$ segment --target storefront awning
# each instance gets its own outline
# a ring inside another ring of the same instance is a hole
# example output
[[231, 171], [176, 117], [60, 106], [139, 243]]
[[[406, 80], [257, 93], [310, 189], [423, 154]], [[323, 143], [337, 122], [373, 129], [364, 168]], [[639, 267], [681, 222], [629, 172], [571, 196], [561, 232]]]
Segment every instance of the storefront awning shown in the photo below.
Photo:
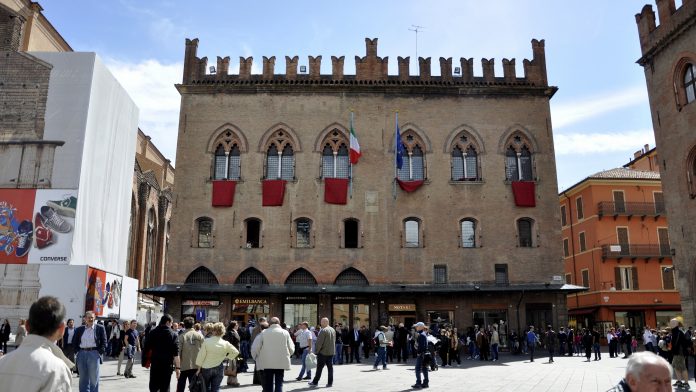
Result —
[[568, 312], [569, 315], [577, 316], [578, 315], [585, 315], [594, 313], [597, 309], [597, 307], [591, 307], [593, 308], [575, 309], [569, 309]]
[[503, 285], [491, 284], [461, 284], [454, 283], [450, 284], [399, 284], [359, 286], [343, 285], [320, 285], [310, 286], [288, 285], [255, 285], [233, 284], [167, 284], [138, 290], [142, 293], [166, 297], [178, 294], [206, 293], [211, 294], [257, 294], [261, 293], [270, 294], [292, 294], [296, 293], [311, 294], [319, 294], [323, 293], [332, 294], [355, 293], [439, 293], [514, 292], [535, 292], [562, 293], [569, 294], [586, 291], [585, 287], [563, 284], [536, 283]]

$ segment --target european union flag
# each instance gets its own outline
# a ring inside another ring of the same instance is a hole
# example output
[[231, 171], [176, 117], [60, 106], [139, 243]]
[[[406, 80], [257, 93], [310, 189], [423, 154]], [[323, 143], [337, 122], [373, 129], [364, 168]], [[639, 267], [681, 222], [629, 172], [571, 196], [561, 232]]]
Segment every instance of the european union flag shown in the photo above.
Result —
[[401, 140], [400, 131], [398, 124], [398, 116], [397, 121], [395, 135], [395, 157], [396, 165], [397, 169], [401, 169], [403, 165], [404, 146]]

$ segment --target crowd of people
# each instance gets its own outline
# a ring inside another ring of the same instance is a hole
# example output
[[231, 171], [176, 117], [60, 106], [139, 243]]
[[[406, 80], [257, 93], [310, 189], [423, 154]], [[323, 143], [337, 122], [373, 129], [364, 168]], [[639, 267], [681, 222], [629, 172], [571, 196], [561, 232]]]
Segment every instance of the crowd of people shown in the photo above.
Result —
[[[500, 335], [498, 325], [475, 326], [461, 332], [449, 325], [415, 323], [410, 330], [402, 324], [382, 326], [371, 332], [367, 326], [351, 328], [336, 322], [332, 327], [328, 318], [322, 318], [318, 327], [306, 321], [290, 327], [276, 317], [251, 320], [248, 324], [233, 322], [198, 323], [190, 316], [178, 323], [165, 314], [157, 324], [139, 325], [137, 321], [97, 321], [93, 312], [86, 312], [80, 326], [71, 319], [65, 321], [65, 308], [55, 297], [41, 297], [30, 309], [28, 321], [21, 323], [23, 333], [15, 343], [18, 348], [0, 360], [0, 376], [4, 386], [29, 391], [71, 391], [72, 373], [78, 373], [80, 392], [98, 390], [101, 364], [105, 355], [118, 360], [117, 374], [132, 379], [135, 359], [140, 353], [143, 366], [150, 368], [149, 391], [168, 391], [172, 375], [177, 375], [177, 391], [185, 391], [188, 382], [190, 390], [218, 391], [225, 376], [229, 387], [240, 387], [238, 372], [254, 371], [253, 383], [262, 385], [264, 391], [281, 392], [285, 372], [291, 369], [291, 356], [302, 361], [296, 381], [307, 380], [310, 387], [318, 386], [325, 367], [328, 373], [327, 386], [333, 385], [333, 366], [370, 360], [374, 371], [386, 370], [389, 363], [405, 363], [415, 358], [416, 389], [429, 388], [429, 372], [439, 368], [461, 364], [463, 360], [497, 361], [501, 345], [508, 346], [512, 354], [529, 355], [532, 363], [537, 349], [548, 351], [549, 363], [553, 363], [556, 355], [585, 357], [585, 361], [601, 360], [602, 338], [607, 337], [610, 358], [629, 358], [626, 376], [612, 391], [635, 391], [646, 374], [661, 385], [671, 382], [671, 370], [676, 376], [675, 387], [689, 391], [687, 366], [689, 358], [694, 355], [692, 340], [696, 339], [691, 328], [686, 329], [679, 318], [671, 320], [669, 329], [657, 330], [646, 327], [638, 337], [624, 325], [608, 330], [605, 336], [593, 328], [561, 328], [557, 332], [549, 325], [542, 331], [532, 326], [521, 334]], [[9, 326], [6, 320], [0, 332], [0, 337]], [[30, 369], [46, 369], [38, 375]]]

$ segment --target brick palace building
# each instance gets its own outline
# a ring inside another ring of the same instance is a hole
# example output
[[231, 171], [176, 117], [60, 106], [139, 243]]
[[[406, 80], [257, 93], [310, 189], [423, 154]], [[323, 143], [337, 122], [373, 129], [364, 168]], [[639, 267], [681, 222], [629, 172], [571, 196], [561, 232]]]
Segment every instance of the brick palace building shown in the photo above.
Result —
[[660, 24], [656, 25], [656, 16], [651, 5], [646, 5], [636, 17], [642, 56], [637, 62], [644, 68], [656, 144], [660, 154], [660, 169], [666, 209], [670, 222], [669, 231], [678, 286], [681, 297], [681, 305], [686, 325], [694, 325], [696, 321], [696, 245], [696, 163], [696, 72], [696, 0], [684, 0], [677, 10], [674, 0], [657, 0], [657, 8]]
[[[473, 59], [464, 58], [453, 71], [452, 58], [440, 58], [440, 76], [431, 76], [431, 59], [419, 58], [419, 75], [409, 75], [409, 58], [398, 57], [398, 75], [388, 75], [388, 58], [377, 56], [377, 40], [366, 39], [366, 57], [356, 56], [356, 75], [344, 75], [344, 57], [331, 56], [331, 74], [321, 74], [321, 56], [308, 58], [308, 74], [296, 57], [286, 57], [285, 74], [275, 73], [275, 57], [263, 57], [263, 74], [251, 74], [253, 58], [240, 58], [240, 74], [228, 74], [230, 57], [219, 58], [208, 74], [207, 58], [197, 58], [198, 39], [186, 41], [183, 82], [177, 85], [181, 101], [172, 222], [165, 284], [141, 291], [166, 298], [166, 310], [176, 318], [194, 314], [198, 319], [248, 321], [261, 315], [277, 315], [290, 325], [306, 319], [315, 324], [323, 316], [350, 326], [406, 322], [452, 323], [459, 327], [498, 323], [504, 335], [523, 325], [567, 324], [566, 293], [581, 289], [564, 283], [556, 175], [549, 103], [557, 88], [547, 84], [544, 41], [532, 40], [532, 60], [523, 60], [524, 77], [516, 76], [515, 60], [503, 59], [503, 76], [495, 76], [494, 59], [482, 59], [483, 76], [474, 76]], [[351, 113], [362, 156], [356, 165], [349, 164]], [[394, 169], [396, 112], [404, 156], [401, 170]]]

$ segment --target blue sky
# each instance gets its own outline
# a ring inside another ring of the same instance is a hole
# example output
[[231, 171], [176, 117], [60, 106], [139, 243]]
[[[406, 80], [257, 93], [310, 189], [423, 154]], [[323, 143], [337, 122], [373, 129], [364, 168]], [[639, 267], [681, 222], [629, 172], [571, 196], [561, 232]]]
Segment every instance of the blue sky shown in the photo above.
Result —
[[[417, 74], [415, 34], [408, 29], [413, 25], [425, 26], [418, 37], [418, 56], [433, 57], [433, 75], [439, 74], [438, 57], [453, 57], [455, 64], [460, 57], [474, 57], [476, 77], [481, 75], [480, 58], [495, 58], [496, 75], [502, 75], [502, 58], [517, 58], [517, 75], [523, 75], [522, 59], [531, 57], [531, 38], [545, 39], [549, 83], [560, 88], [551, 103], [558, 172], [559, 188], [563, 190], [596, 171], [622, 166], [645, 144], [655, 145], [643, 71], [635, 62], [641, 56], [634, 15], [649, 1], [555, 1], [551, 0], [435, 1], [357, 1], [343, 3], [326, 1], [282, 2], [244, 2], [156, 0], [136, 1], [51, 0], [42, 2], [44, 13], [76, 51], [95, 51], [101, 56], [141, 109], [141, 129], [152, 138], [161, 151], [174, 162], [178, 118], [179, 96], [173, 85], [180, 82], [185, 38], [200, 38], [199, 55], [214, 59], [218, 56], [231, 56], [230, 72], [237, 72], [239, 56], [254, 56], [253, 73], [260, 73], [262, 56], [277, 56], [276, 71], [283, 72], [285, 55], [300, 56], [300, 65], [307, 64], [307, 55], [346, 56], [345, 73], [354, 74], [354, 57], [365, 53], [364, 37], [379, 38], [379, 56], [389, 56], [389, 74], [397, 74], [396, 56], [411, 56], [411, 74]], [[323, 61], [321, 73], [330, 73], [330, 61]]]

